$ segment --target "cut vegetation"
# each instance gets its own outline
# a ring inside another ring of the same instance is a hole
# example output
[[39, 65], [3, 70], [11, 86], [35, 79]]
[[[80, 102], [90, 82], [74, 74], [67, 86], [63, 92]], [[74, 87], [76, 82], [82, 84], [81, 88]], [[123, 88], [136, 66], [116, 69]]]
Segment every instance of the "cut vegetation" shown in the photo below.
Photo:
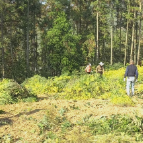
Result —
[[96, 74], [88, 75], [75, 75], [67, 76], [63, 75], [59, 77], [51, 78], [47, 79], [38, 75], [28, 79], [20, 85], [13, 81], [6, 79], [0, 82], [1, 95], [0, 98], [1, 103], [0, 108], [0, 141], [4, 143], [8, 142], [13, 143], [27, 143], [74, 143], [114, 143], [127, 142], [131, 143], [143, 141], [143, 103], [142, 94], [143, 84], [141, 80], [143, 77], [143, 68], [139, 68], [140, 76], [135, 88], [136, 92], [134, 97], [127, 97], [125, 90], [125, 82], [123, 82], [123, 77], [124, 69], [122, 68], [118, 70], [107, 71], [101, 80]]

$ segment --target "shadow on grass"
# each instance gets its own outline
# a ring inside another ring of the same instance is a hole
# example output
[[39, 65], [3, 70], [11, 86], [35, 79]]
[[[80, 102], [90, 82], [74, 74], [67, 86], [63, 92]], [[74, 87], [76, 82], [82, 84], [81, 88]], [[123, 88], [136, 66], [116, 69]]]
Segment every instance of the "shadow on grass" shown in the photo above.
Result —
[[36, 109], [34, 110], [33, 110], [29, 112], [23, 112], [16, 115], [13, 117], [20, 117], [22, 115], [30, 115], [40, 111], [41, 110], [45, 110], [43, 109]]
[[0, 127], [6, 125], [11, 125], [12, 124], [12, 120], [6, 117], [5, 118], [1, 118], [0, 121]]
[[45, 100], [49, 99], [49, 97], [38, 97], [37, 99], [38, 101]]
[[12, 114], [5, 112], [2, 114], [9, 114], [13, 116], [7, 117], [1, 118], [0, 119], [0, 127], [6, 125], [12, 125], [13, 123], [12, 118], [16, 117], [20, 117], [22, 115], [30, 115], [40, 111], [41, 110], [46, 110], [44, 109], [37, 109], [33, 110], [29, 112], [22, 112], [16, 115], [14, 115], [14, 117]]
[[54, 99], [57, 100], [55, 99], [59, 99], [60, 95], [59, 97], [60, 93], [52, 93], [50, 94], [46, 94], [42, 96], [38, 96], [37, 100], [39, 101], [41, 100], [45, 100], [52, 99], [50, 100]]

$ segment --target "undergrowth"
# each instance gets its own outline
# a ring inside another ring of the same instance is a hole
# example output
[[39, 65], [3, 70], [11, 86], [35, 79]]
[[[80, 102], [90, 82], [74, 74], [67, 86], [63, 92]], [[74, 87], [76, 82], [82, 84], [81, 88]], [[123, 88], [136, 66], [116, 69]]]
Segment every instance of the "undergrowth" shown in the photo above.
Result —
[[[113, 70], [105, 71], [105, 73], [101, 78], [98, 74], [94, 73], [89, 75], [89, 74], [82, 73], [84, 74], [74, 74], [69, 76], [67, 75], [62, 75], [58, 77], [51, 77], [47, 79], [47, 78], [36, 75], [32, 77], [27, 79], [20, 85], [14, 81], [7, 79], [2, 80], [0, 83], [0, 102], [1, 104], [5, 104], [14, 103], [20, 101], [20, 100], [26, 102], [34, 102], [38, 99], [35, 97], [43, 94], [50, 98], [52, 97], [57, 99], [59, 98], [63, 99], [84, 100], [93, 98], [96, 99], [110, 100], [112, 104], [120, 106], [134, 106], [135, 104], [132, 100], [132, 98], [128, 97], [126, 94], [126, 82], [123, 81], [124, 76], [125, 68], [121, 68], [117, 70]], [[142, 98], [143, 92], [143, 84], [141, 79], [143, 78], [143, 69], [142, 67], [138, 67], [139, 73], [139, 77], [138, 81], [135, 85], [135, 93], [138, 97]], [[36, 96], [32, 96], [32, 95], [36, 95]]]
[[4, 80], [0, 81], [0, 104], [10, 104], [15, 103], [21, 101], [25, 101], [26, 103], [26, 100], [31, 98], [34, 101], [38, 100], [37, 99], [36, 97], [38, 96], [34, 95], [27, 90], [27, 89], [16, 82], [16, 81], [8, 79], [2, 79]]
[[[22, 85], [30, 92], [37, 95], [40, 94], [44, 94], [48, 96], [48, 97], [53, 96], [53, 98], [70, 99], [78, 100], [80, 99], [84, 100], [92, 98], [96, 98], [94, 99], [100, 98], [104, 100], [110, 100], [114, 105], [123, 106], [134, 106], [135, 104], [132, 100], [132, 98], [128, 97], [126, 94], [126, 82], [123, 81], [125, 70], [126, 69], [122, 67], [117, 70], [113, 70], [105, 71], [105, 74], [101, 78], [98, 74], [94, 73], [90, 75], [83, 73], [85, 74], [77, 74], [68, 76], [66, 75], [62, 75], [58, 77], [49, 78], [47, 79], [38, 75], [36, 75], [33, 77], [26, 80]], [[135, 85], [135, 95], [142, 97], [143, 91], [143, 83], [141, 82], [143, 77], [143, 69], [142, 67], [138, 67], [139, 73], [139, 77], [138, 81]]]
[[108, 116], [103, 116], [99, 118], [96, 118], [91, 115], [93, 114], [87, 115], [74, 123], [72, 123], [68, 120], [66, 118], [66, 113], [61, 115], [58, 111], [57, 109], [51, 109], [49, 113], [49, 111], [45, 114], [43, 118], [38, 124], [38, 125], [40, 129], [40, 134], [42, 135], [41, 142], [51, 142], [64, 143], [68, 142], [75, 143], [109, 143], [113, 143], [136, 142], [142, 142], [143, 140], [143, 118], [136, 115], [133, 117], [128, 116], [130, 115], [122, 115], [120, 114]]

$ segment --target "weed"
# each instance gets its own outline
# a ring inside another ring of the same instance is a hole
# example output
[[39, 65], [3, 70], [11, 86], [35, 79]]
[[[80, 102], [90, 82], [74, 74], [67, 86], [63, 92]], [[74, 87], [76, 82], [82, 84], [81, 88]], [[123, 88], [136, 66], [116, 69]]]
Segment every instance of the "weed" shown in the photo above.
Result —
[[89, 133], [87, 128], [81, 127], [73, 127], [71, 131], [68, 132], [66, 136], [65, 135], [66, 141], [64, 142], [75, 143], [91, 143], [91, 134]]
[[62, 130], [63, 132], [70, 127], [72, 127], [74, 125], [67, 120], [65, 120], [61, 125]]
[[2, 114], [6, 112], [2, 110], [1, 111], [0, 109], [0, 114]]
[[87, 122], [92, 115], [93, 114], [88, 114], [90, 115], [86, 115], [85, 117], [83, 117], [82, 121], [83, 119], [83, 123]]
[[60, 109], [59, 112], [62, 117], [68, 110], [69, 109], [64, 107]]
[[74, 110], [79, 110], [79, 107], [77, 106], [75, 106], [75, 104], [69, 107]]
[[8, 135], [5, 135], [1, 137], [0, 138], [0, 142], [3, 143], [13, 143], [14, 142], [13, 138], [10, 134], [6, 134]]
[[42, 134], [45, 130], [49, 130], [51, 127], [52, 126], [50, 122], [49, 121], [47, 116], [43, 116], [45, 117], [38, 123], [38, 127], [40, 128], [40, 134]]
[[84, 120], [86, 126], [88, 126], [93, 134], [95, 135], [99, 135], [108, 134], [111, 132], [121, 133], [122, 132], [126, 133], [128, 135], [135, 135], [135, 133], [143, 132], [142, 131], [143, 127], [142, 125], [143, 119], [138, 117], [136, 117], [136, 120], [138, 121], [133, 120], [131, 117], [127, 116], [123, 115], [125, 116], [117, 115], [112, 115], [110, 118], [106, 117], [106, 116], [99, 119], [93, 119], [92, 121]]
[[39, 99], [38, 98], [34, 96], [32, 97], [33, 96], [22, 99], [23, 102], [35, 102]]
[[56, 116], [55, 120], [57, 124], [59, 124], [65, 121], [66, 119], [66, 117], [60, 116]]

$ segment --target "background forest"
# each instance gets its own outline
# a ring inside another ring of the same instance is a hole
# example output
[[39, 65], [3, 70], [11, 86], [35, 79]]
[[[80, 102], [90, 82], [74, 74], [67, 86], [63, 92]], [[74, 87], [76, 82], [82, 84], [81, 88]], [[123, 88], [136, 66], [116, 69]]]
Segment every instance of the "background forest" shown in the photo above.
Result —
[[49, 0], [45, 1], [35, 0], [0, 0], [0, 72], [0, 77], [5, 78], [11, 78], [21, 83], [27, 78], [37, 74], [45, 77], [61, 75], [66, 72], [70, 73], [76, 70], [80, 70], [80, 67], [85, 66], [90, 62], [92, 65], [96, 66], [101, 61], [105, 63], [105, 65], [112, 65], [116, 63], [120, 63], [126, 65], [132, 58], [138, 65], [138, 61], [142, 59], [142, 31], [142, 1], [140, 0], [91, 0]]

